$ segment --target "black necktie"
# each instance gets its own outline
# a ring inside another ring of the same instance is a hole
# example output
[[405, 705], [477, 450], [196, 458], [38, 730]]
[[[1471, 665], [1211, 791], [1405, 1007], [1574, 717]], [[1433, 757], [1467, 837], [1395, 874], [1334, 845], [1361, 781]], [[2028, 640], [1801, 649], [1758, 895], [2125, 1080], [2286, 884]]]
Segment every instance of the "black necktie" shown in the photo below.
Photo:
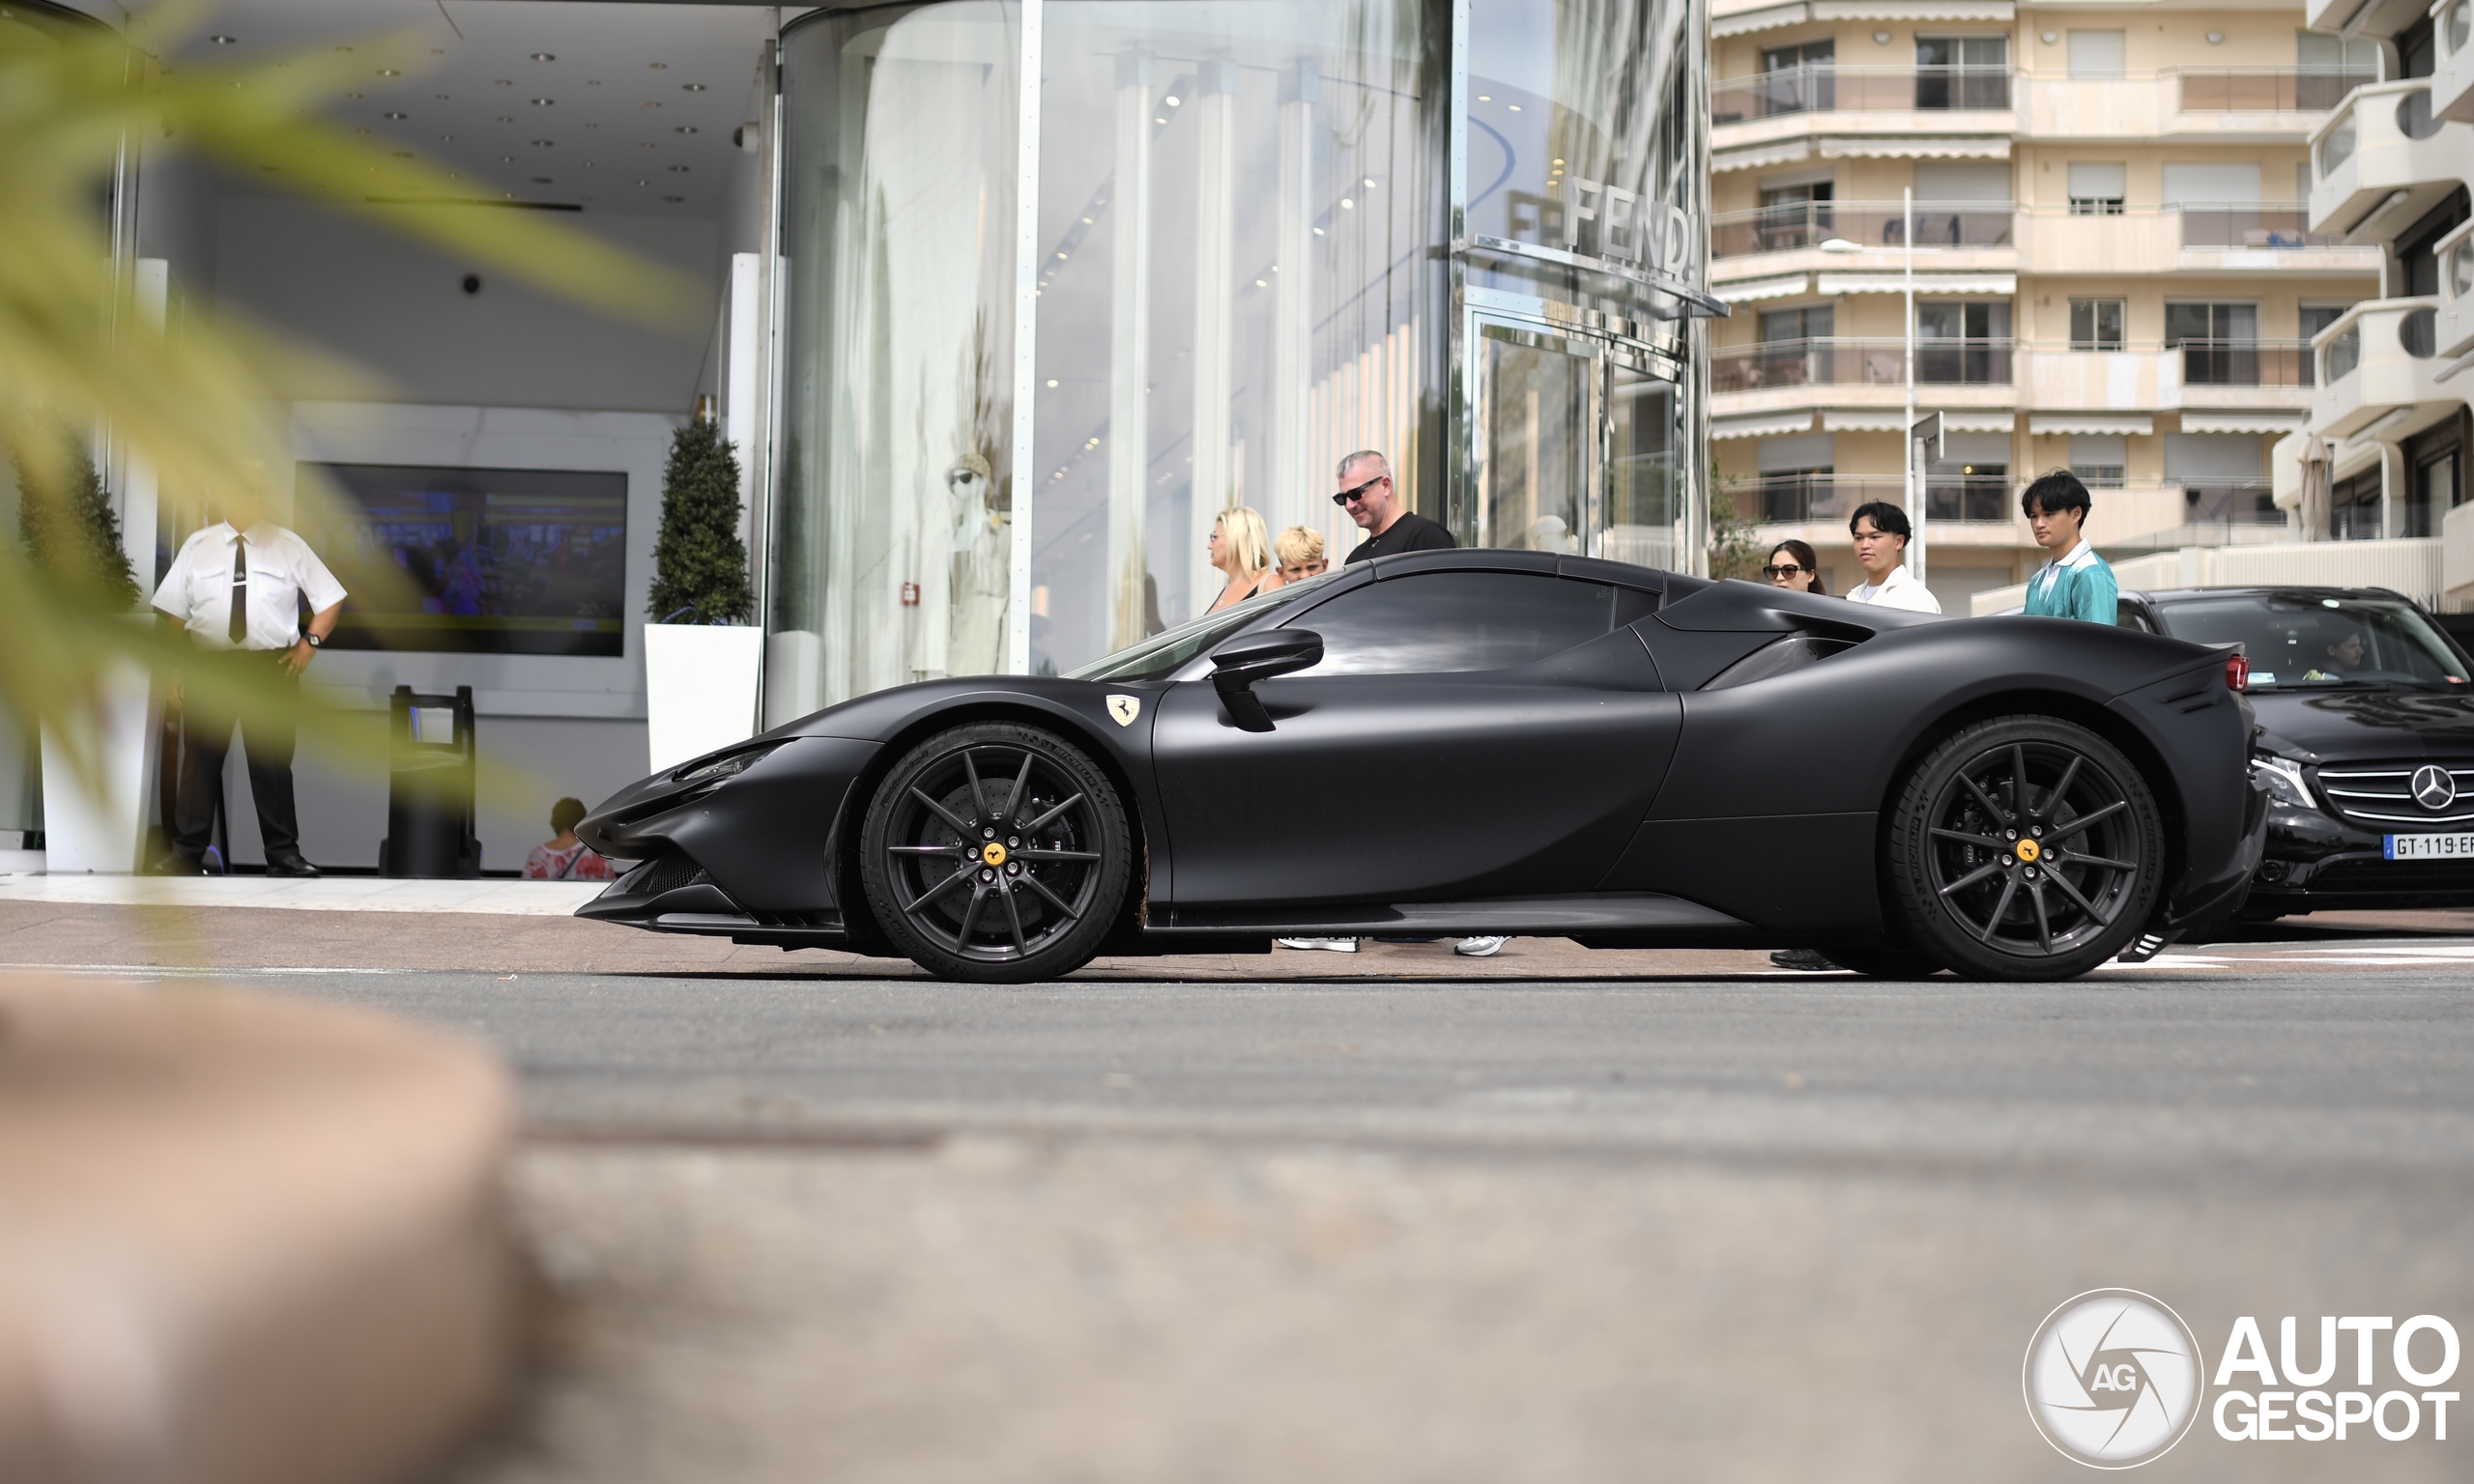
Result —
[[235, 647], [244, 647], [247, 632], [246, 622], [247, 574], [245, 563], [245, 538], [236, 533], [236, 553], [233, 573], [228, 630], [228, 638]]

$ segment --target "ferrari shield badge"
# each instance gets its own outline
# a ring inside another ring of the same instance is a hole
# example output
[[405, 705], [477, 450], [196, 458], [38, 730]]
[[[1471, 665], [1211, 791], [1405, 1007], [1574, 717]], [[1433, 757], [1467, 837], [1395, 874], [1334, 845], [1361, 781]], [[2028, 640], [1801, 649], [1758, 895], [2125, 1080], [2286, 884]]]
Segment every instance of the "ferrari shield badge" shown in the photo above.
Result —
[[1141, 702], [1139, 698], [1128, 695], [1113, 694], [1107, 697], [1107, 707], [1113, 720], [1121, 727], [1131, 726], [1139, 714]]

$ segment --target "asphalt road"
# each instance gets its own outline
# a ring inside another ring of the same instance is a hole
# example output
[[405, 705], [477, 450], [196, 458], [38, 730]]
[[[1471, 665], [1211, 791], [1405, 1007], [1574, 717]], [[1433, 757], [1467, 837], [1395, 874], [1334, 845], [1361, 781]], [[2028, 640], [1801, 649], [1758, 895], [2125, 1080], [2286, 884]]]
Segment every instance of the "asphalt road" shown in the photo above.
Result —
[[[2258, 1316], [2272, 1348], [2281, 1316], [2441, 1314], [2474, 1330], [2474, 945], [2429, 939], [2246, 944], [2043, 987], [1762, 974], [1582, 981], [1079, 982], [1016, 989], [746, 974], [235, 973], [228, 978], [373, 1006], [488, 1038], [520, 1070], [531, 1134], [516, 1195], [558, 1320], [532, 1404], [456, 1474], [459, 1484], [696, 1479], [2081, 1478], [2028, 1424], [2018, 1366], [2037, 1321], [2074, 1293], [2121, 1286], [2158, 1295], [2188, 1320], [2211, 1364], [2240, 1315]], [[2230, 1443], [2204, 1418], [2145, 1478], [2462, 1479], [2467, 1441]]]

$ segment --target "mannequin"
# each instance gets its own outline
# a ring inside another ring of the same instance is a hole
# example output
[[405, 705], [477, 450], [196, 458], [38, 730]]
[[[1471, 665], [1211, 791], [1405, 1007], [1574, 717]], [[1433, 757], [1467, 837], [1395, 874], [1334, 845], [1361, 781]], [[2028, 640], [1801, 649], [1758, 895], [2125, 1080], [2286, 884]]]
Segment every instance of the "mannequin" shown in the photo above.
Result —
[[1004, 668], [1003, 641], [1010, 582], [1010, 521], [992, 506], [994, 490], [990, 465], [977, 451], [964, 451], [945, 475], [950, 498], [950, 556], [951, 565], [949, 641], [946, 673], [957, 675], [996, 673]]

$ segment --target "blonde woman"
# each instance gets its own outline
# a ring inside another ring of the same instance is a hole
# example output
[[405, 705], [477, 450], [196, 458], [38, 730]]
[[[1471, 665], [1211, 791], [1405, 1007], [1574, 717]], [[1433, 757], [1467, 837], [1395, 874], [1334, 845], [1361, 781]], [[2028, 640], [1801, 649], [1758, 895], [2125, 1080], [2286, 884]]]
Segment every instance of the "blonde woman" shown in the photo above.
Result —
[[1275, 543], [1278, 574], [1281, 585], [1291, 585], [1321, 574], [1328, 569], [1325, 542], [1320, 532], [1304, 526], [1295, 526], [1281, 532]]
[[1281, 585], [1280, 576], [1274, 569], [1266, 527], [1259, 514], [1249, 507], [1239, 506], [1221, 513], [1207, 541], [1211, 565], [1227, 576], [1223, 591], [1205, 612], [1217, 612]]

